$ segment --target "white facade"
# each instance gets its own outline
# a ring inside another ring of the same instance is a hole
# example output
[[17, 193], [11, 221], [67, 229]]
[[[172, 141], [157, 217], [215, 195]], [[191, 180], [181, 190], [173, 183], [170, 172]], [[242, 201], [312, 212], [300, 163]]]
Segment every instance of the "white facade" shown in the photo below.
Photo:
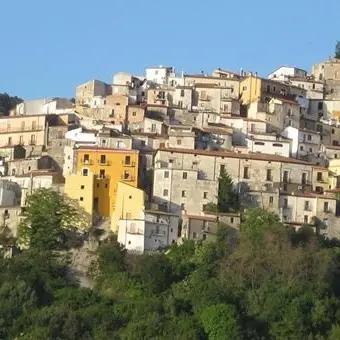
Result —
[[286, 157], [290, 157], [291, 147], [291, 141], [289, 140], [276, 140], [254, 139], [248, 138], [246, 139], [247, 143], [247, 147], [250, 153], [251, 152], [256, 152], [269, 154], [278, 155]]
[[146, 77], [147, 81], [152, 83], [154, 84], [163, 85], [168, 84], [169, 78], [170, 76], [174, 78], [175, 74], [173, 67], [165, 67], [161, 65], [158, 67], [152, 67], [146, 68]]
[[307, 75], [307, 71], [295, 67], [283, 66], [268, 75], [268, 79], [281, 81], [285, 81], [292, 77], [305, 78]]
[[68, 131], [65, 135], [65, 139], [67, 139], [73, 141], [77, 143], [91, 144], [95, 144], [97, 139], [95, 133], [82, 132], [82, 128], [79, 128]]
[[179, 218], [177, 216], [159, 211], [147, 211], [143, 212], [140, 220], [119, 220], [118, 242], [122, 244], [128, 251], [142, 253], [145, 251], [155, 251], [163, 249], [177, 242]]

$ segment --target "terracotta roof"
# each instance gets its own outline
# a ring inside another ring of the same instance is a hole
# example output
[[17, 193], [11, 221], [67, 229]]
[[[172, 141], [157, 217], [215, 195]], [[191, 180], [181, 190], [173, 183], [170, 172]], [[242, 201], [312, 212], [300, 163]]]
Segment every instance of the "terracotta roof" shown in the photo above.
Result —
[[140, 152], [137, 150], [127, 149], [109, 148], [102, 147], [96, 146], [86, 146], [82, 145], [77, 148], [78, 151], [87, 151], [85, 150], [94, 151], [110, 152], [127, 153], [133, 153], [137, 154]]
[[327, 149], [336, 150], [340, 150], [340, 146], [330, 145], [324, 147]]
[[189, 219], [193, 219], [198, 220], [209, 221], [216, 222], [217, 220], [217, 216], [203, 215], [186, 215], [184, 216], [188, 218]]
[[267, 122], [257, 119], [250, 118], [246, 117], [238, 116], [232, 116], [228, 117], [225, 117], [225, 119], [241, 119], [245, 121], [256, 122], [267, 123]]
[[159, 151], [171, 152], [174, 153], [193, 154], [211, 156], [218, 157], [233, 158], [244, 159], [257, 160], [287, 163], [313, 166], [313, 164], [308, 162], [303, 161], [292, 158], [269, 154], [259, 153], [253, 153], [249, 154], [237, 153], [229, 151], [215, 151], [196, 149], [188, 149], [166, 148], [160, 148]]
[[42, 117], [46, 118], [46, 116], [50, 116], [52, 114], [37, 114], [33, 115], [24, 115], [8, 116], [0, 116], [0, 120], [12, 119], [21, 118], [25, 118], [38, 117]]

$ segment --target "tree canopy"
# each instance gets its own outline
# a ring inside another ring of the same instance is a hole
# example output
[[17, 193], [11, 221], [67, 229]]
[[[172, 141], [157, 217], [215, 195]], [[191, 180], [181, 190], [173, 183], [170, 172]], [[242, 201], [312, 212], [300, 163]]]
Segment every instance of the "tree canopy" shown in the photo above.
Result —
[[24, 101], [20, 98], [16, 96], [10, 96], [6, 93], [0, 93], [0, 115], [5, 115], [5, 116], [9, 115], [10, 110], [14, 109], [16, 105]]
[[93, 289], [83, 288], [69, 279], [67, 263], [57, 255], [60, 247], [60, 234], [69, 228], [67, 215], [74, 213], [59, 196], [43, 190], [32, 196], [28, 202], [26, 219], [34, 229], [29, 231], [31, 247], [18, 253], [10, 259], [0, 259], [0, 339], [7, 339], [137, 339], [217, 340], [222, 339], [260, 340], [265, 339], [291, 339], [334, 340], [340, 337], [340, 252], [337, 243], [323, 239], [306, 227], [297, 232], [285, 228], [274, 213], [259, 209], [247, 211], [244, 215], [237, 242], [232, 248], [228, 245], [225, 231], [220, 228], [216, 242], [184, 240], [183, 244], [172, 246], [165, 254], [159, 253], [137, 255], [129, 253], [112, 236], [102, 243], [97, 252], [97, 258], [89, 269], [89, 278], [94, 282]]

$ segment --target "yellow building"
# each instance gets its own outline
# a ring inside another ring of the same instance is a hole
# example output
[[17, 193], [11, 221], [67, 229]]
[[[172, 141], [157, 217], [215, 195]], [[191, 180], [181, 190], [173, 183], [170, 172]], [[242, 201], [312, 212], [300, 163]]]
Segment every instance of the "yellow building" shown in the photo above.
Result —
[[306, 96], [306, 90], [298, 87], [282, 83], [275, 81], [254, 76], [249, 76], [240, 81], [240, 93], [241, 103], [246, 105], [252, 102], [263, 98], [263, 96], [282, 96], [297, 95]]
[[123, 182], [119, 182], [117, 186], [116, 203], [115, 210], [112, 215], [111, 222], [111, 230], [116, 233], [118, 232], [120, 219], [133, 220], [137, 220], [144, 219], [144, 212], [146, 197], [146, 195], [143, 190], [137, 188]]
[[64, 193], [66, 197], [74, 207], [78, 209], [79, 215], [83, 218], [79, 222], [79, 227], [91, 227], [93, 222], [93, 214], [95, 178], [93, 173], [89, 173], [86, 177], [80, 172], [76, 174], [65, 175], [65, 182]]
[[100, 147], [80, 147], [76, 153], [76, 172], [82, 174], [82, 176], [87, 176], [91, 173], [95, 175], [94, 184], [93, 206], [94, 212], [98, 212], [102, 216], [110, 217], [115, 208], [117, 184], [122, 181], [134, 187], [137, 187], [138, 179], [138, 157], [139, 155], [137, 150], [121, 149], [111, 149]]

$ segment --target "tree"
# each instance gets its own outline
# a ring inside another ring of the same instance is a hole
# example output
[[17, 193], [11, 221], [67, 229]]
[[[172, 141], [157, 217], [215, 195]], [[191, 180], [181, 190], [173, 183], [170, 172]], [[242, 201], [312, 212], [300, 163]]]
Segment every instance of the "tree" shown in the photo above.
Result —
[[33, 249], [43, 250], [47, 250], [47, 251], [65, 248], [67, 244], [66, 233], [74, 228], [77, 216], [75, 209], [65, 202], [61, 195], [51, 189], [45, 189], [43, 188], [36, 191], [27, 198], [25, 217], [22, 222], [19, 229], [19, 239], [21, 243]]
[[0, 93], [0, 114], [7, 116], [9, 115], [10, 110], [11, 110], [16, 107], [15, 106], [24, 101], [20, 98], [15, 96], [16, 97], [12, 97], [10, 96], [6, 93]]
[[235, 307], [231, 305], [223, 304], [218, 304], [207, 307], [202, 311], [201, 316], [201, 320], [205, 331], [208, 335], [210, 340], [231, 339], [241, 339], [241, 329], [239, 321], [239, 317]]
[[340, 41], [337, 41], [335, 48], [335, 58], [340, 59]]
[[234, 188], [233, 182], [231, 176], [226, 173], [227, 172], [222, 172], [219, 178], [218, 191], [218, 212], [224, 213], [225, 212], [231, 212], [237, 210], [238, 206], [238, 201], [237, 194]]

